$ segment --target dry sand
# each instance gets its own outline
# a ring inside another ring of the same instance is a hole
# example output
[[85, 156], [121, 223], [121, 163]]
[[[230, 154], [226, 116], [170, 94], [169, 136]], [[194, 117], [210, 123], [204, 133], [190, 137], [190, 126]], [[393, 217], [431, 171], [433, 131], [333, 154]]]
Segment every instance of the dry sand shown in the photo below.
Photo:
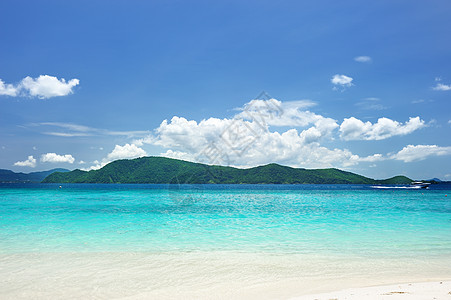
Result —
[[410, 299], [417, 300], [446, 300], [451, 300], [451, 281], [444, 281], [442, 282], [433, 282], [411, 283], [371, 287], [361, 288], [349, 289], [328, 293], [309, 295], [293, 298], [292, 300], [351, 300], [372, 299], [383, 300], [387, 299], [392, 300]]

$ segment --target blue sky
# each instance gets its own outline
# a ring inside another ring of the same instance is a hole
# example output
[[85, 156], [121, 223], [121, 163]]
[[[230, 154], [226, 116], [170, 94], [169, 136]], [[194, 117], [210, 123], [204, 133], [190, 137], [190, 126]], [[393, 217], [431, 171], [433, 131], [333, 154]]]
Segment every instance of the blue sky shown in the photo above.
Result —
[[[0, 124], [0, 168], [26, 172], [51, 169], [56, 167], [89, 169], [98, 168], [112, 160], [150, 155], [161, 155], [208, 163], [218, 163], [244, 167], [274, 162], [304, 168], [335, 167], [375, 178], [384, 178], [400, 174], [419, 179], [435, 177], [451, 181], [451, 2], [445, 1], [217, 1], [6, 1], [0, 3]], [[263, 123], [256, 120], [264, 115]]]

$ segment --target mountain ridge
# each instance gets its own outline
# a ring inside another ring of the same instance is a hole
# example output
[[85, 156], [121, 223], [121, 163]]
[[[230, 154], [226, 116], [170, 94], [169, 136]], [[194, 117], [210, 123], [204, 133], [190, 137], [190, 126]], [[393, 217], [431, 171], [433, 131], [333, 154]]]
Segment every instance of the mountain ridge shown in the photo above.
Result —
[[66, 169], [60, 168], [57, 168], [46, 171], [31, 172], [29, 173], [15, 172], [10, 170], [4, 169], [0, 169], [0, 183], [38, 183], [45, 179], [49, 175], [55, 172], [67, 172], [71, 171]]
[[114, 161], [97, 170], [83, 171], [78, 169], [70, 172], [56, 172], [48, 175], [42, 182], [47, 183], [143, 183], [166, 184], [282, 184], [409, 184], [412, 180], [402, 175], [382, 180], [372, 179], [364, 176], [334, 168], [322, 169], [312, 169], [294, 168], [273, 163], [251, 168], [243, 169], [227, 166], [209, 165], [162, 157], [150, 156], [127, 160], [126, 159]]

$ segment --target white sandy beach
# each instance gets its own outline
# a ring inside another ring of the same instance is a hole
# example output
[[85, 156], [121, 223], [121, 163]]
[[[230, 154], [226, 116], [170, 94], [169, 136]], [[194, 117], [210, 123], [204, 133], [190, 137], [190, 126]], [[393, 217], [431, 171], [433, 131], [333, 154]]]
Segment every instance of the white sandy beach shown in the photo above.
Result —
[[[302, 255], [281, 255], [217, 252], [196, 252], [192, 253], [21, 253], [0, 255], [0, 299], [7, 299], [260, 299], [436, 299], [451, 299], [450, 259], [443, 258], [436, 261], [382, 260], [375, 261], [317, 257]], [[398, 282], [405, 282], [405, 284], [391, 285]], [[378, 286], [367, 288], [359, 288], [366, 286]]]
[[293, 298], [291, 300], [354, 300], [368, 299], [369, 300], [399, 300], [403, 299], [416, 300], [425, 300], [429, 299], [440, 300], [447, 300], [451, 299], [451, 281], [441, 281], [439, 282], [405, 283], [392, 285], [358, 288], [352, 288], [334, 292], [309, 295]]

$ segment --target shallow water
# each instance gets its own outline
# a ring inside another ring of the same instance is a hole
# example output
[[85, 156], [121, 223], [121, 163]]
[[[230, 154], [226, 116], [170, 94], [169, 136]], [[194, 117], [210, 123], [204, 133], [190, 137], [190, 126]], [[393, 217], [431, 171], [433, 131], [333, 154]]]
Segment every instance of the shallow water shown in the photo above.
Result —
[[[356, 185], [159, 185], [61, 185], [0, 185], [0, 262], [2, 277], [0, 288], [4, 296], [13, 298], [54, 297], [71, 294], [75, 298], [92, 297], [109, 298], [113, 294], [118, 297], [141, 296], [173, 297], [177, 296], [208, 297], [212, 295], [252, 295], [252, 290], [259, 299], [266, 288], [266, 295], [288, 296], [331, 289], [335, 285], [378, 284], [399, 281], [451, 278], [451, 215], [450, 186], [438, 185], [427, 190], [381, 189]], [[271, 290], [272, 286], [286, 286], [284, 293]]]

